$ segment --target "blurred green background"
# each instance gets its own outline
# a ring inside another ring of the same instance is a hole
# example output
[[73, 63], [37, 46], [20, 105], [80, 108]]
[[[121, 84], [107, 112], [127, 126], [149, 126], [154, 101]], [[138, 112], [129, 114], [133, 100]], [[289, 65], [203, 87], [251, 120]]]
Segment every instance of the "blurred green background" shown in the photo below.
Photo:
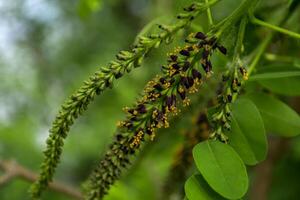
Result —
[[[0, 0], [0, 160], [15, 159], [18, 163], [32, 170], [37, 172], [43, 157], [42, 153], [51, 123], [61, 104], [91, 74], [114, 58], [116, 53], [124, 49], [128, 49], [144, 26], [154, 19], [158, 22], [170, 23], [175, 20], [174, 15], [185, 5], [189, 5], [190, 0], [78, 0], [65, 1], [55, 0], [50, 1], [42, 0], [16, 0], [10, 1]], [[93, 102], [86, 113], [75, 123], [65, 144], [63, 155], [55, 177], [62, 181], [79, 188], [81, 183], [88, 175], [90, 171], [110, 142], [114, 133], [116, 122], [124, 117], [122, 108], [133, 103], [148, 80], [160, 71], [160, 67], [164, 62], [165, 54], [181, 41], [174, 41], [174, 43], [154, 51], [142, 66], [123, 78], [116, 81], [113, 89], [106, 91]], [[139, 157], [137, 162], [111, 190], [105, 200], [149, 200], [160, 199], [162, 187], [174, 154], [182, 138], [180, 134], [188, 122], [183, 122], [181, 126], [165, 130], [160, 142], [155, 142], [153, 146], [143, 153], [143, 160]], [[294, 199], [299, 192], [300, 168], [300, 140], [295, 138], [290, 153], [285, 156], [276, 168], [270, 195], [270, 199]], [[29, 199], [27, 191], [31, 184], [21, 179], [15, 179], [0, 187], [0, 200], [18, 200]], [[222, 2], [214, 8], [214, 18], [221, 19], [227, 15], [239, 4], [240, 0], [227, 0]], [[63, 194], [47, 191], [43, 199], [71, 199]], [[205, 29], [207, 25], [205, 14], [195, 21]], [[281, 198], [284, 192], [289, 192], [290, 198]], [[179, 33], [179, 40], [184, 33]], [[154, 23], [152, 29], [157, 30]]]

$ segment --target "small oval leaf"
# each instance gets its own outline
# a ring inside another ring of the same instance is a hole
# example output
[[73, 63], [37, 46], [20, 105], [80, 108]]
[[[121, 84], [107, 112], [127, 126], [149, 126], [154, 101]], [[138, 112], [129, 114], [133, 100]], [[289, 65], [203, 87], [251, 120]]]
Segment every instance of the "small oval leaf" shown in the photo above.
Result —
[[272, 81], [274, 80], [262, 81], [258, 82], [264, 87], [275, 93], [284, 95], [289, 96], [299, 96], [300, 94], [300, 86], [299, 88], [300, 82], [300, 78], [298, 77], [292, 77], [288, 78], [281, 78], [280, 80]]
[[291, 66], [271, 65], [272, 66], [267, 66], [261, 69], [259, 69], [258, 73], [250, 77], [250, 80], [254, 81], [258, 81], [262, 86], [268, 89], [273, 92], [280, 94], [292, 96], [295, 96], [300, 95], [300, 69], [296, 67]]
[[239, 98], [232, 106], [232, 115], [231, 130], [228, 134], [229, 139], [229, 143], [236, 151], [240, 156], [246, 165], [254, 165], [261, 161], [265, 159], [267, 152], [267, 142], [264, 125], [262, 118], [256, 106], [251, 100], [243, 98]]
[[225, 200], [225, 198], [221, 197], [221, 196], [211, 189], [207, 183], [200, 174], [196, 174], [196, 175], [191, 176], [186, 182], [184, 187], [186, 196], [188, 199], [189, 200]]
[[214, 190], [222, 196], [229, 199], [238, 199], [244, 196], [247, 190], [248, 186], [248, 178], [245, 165], [241, 159], [231, 146], [225, 144], [218, 141], [207, 140], [196, 145], [193, 150], [193, 156], [197, 167], [207, 182], [211, 187]]
[[278, 72], [264, 73], [253, 75], [250, 79], [250, 81], [262, 80], [266, 80], [282, 78], [296, 77], [300, 77], [300, 70], [296, 71], [288, 71]]
[[300, 118], [298, 114], [292, 109], [287, 105], [279, 100], [269, 95], [268, 95], [262, 93], [258, 94], [253, 94], [247, 95], [255, 104], [259, 110], [263, 119], [266, 128], [268, 132], [276, 134], [287, 137], [295, 136], [300, 134]]

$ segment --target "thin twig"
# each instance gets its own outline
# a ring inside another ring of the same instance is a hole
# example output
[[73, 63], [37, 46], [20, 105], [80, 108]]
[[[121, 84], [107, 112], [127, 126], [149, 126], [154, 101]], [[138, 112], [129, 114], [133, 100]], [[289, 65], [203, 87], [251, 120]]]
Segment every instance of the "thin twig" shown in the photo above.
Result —
[[[210, 6], [208, 6], [207, 9], [207, 15], [209, 23], [210, 26], [214, 25], [214, 24], [211, 11]], [[205, 3], [208, 4], [209, 4], [209, 0], [205, 0]]]
[[252, 15], [250, 15], [251, 22], [258, 25], [266, 27], [275, 31], [277, 31], [284, 34], [289, 35], [287, 36], [293, 37], [297, 39], [300, 39], [300, 34], [283, 28], [279, 27], [280, 26], [273, 25], [264, 21], [259, 19]]
[[[37, 180], [37, 174], [26, 168], [17, 163], [16, 161], [12, 160], [0, 160], [0, 167], [4, 172], [4, 173], [0, 178], [0, 186], [2, 186], [8, 183], [14, 179], [15, 178], [20, 178], [24, 180], [29, 182], [33, 182]], [[49, 184], [49, 186], [50, 190], [61, 193], [74, 198], [75, 199], [83, 199], [81, 192], [77, 189], [67, 185], [58, 181], [53, 181], [53, 182]]]

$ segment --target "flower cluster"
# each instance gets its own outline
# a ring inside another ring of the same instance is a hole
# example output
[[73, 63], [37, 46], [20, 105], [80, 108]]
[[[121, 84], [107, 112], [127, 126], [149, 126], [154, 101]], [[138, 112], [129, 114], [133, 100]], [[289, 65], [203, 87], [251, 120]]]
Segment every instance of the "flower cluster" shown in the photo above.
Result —
[[173, 162], [168, 176], [164, 185], [163, 190], [164, 199], [169, 199], [174, 193], [183, 192], [182, 190], [184, 181], [188, 177], [188, 173], [190, 168], [193, 163], [192, 150], [195, 145], [200, 142], [208, 139], [210, 128], [207, 117], [205, 112], [201, 112], [195, 117], [195, 121], [194, 119], [192, 128], [184, 132], [184, 142], [178, 150], [174, 157], [174, 161]]
[[169, 42], [177, 31], [184, 28], [190, 24], [190, 22], [209, 6], [215, 4], [219, 0], [213, 0], [208, 4], [194, 3], [185, 9], [185, 11], [177, 16], [178, 19], [176, 23], [172, 25], [160, 25], [161, 32], [147, 36], [140, 37], [136, 45], [130, 51], [122, 51], [117, 55], [117, 59], [109, 63], [107, 67], [103, 67], [93, 75], [68, 99], [64, 103], [54, 121], [50, 130], [50, 135], [47, 141], [47, 148], [44, 153], [45, 159], [41, 167], [41, 172], [38, 179], [31, 189], [32, 198], [38, 198], [49, 183], [51, 181], [60, 158], [64, 141], [73, 123], [87, 108], [94, 98], [108, 88], [112, 87], [114, 80], [119, 78], [127, 72], [129, 72], [134, 68], [140, 66], [146, 54], [151, 50], [158, 47], [164, 41]]
[[208, 37], [201, 32], [188, 36], [186, 47], [178, 48], [172, 53], [168, 55], [168, 64], [162, 67], [163, 75], [156, 77], [148, 83], [144, 90], [143, 95], [132, 108], [125, 108], [127, 115], [126, 119], [118, 123], [118, 131], [115, 140], [105, 155], [104, 158], [94, 170], [91, 175], [89, 181], [86, 186], [88, 191], [87, 195], [87, 199], [101, 199], [107, 191], [109, 187], [121, 174], [121, 169], [125, 167], [129, 164], [130, 155], [134, 154], [139, 148], [144, 140], [148, 138], [153, 141], [156, 130], [163, 127], [169, 127], [169, 119], [172, 115], [176, 115], [180, 112], [179, 103], [185, 106], [189, 105], [190, 101], [187, 94], [196, 92], [204, 77], [201, 72], [201, 65], [207, 78], [211, 72], [212, 68], [210, 57], [215, 49], [219, 49], [223, 53], [222, 47], [217, 44], [217, 38], [213, 37]]
[[210, 135], [211, 138], [215, 138], [221, 140], [219, 141], [227, 142], [228, 138], [227, 137], [224, 133], [225, 131], [229, 131], [231, 128], [230, 124], [231, 120], [231, 110], [230, 106], [233, 100], [234, 96], [235, 95], [239, 93], [243, 80], [247, 80], [248, 78], [248, 74], [246, 69], [239, 63], [237, 63], [233, 70], [229, 70], [224, 74], [222, 78], [225, 85], [225, 86], [218, 97], [218, 104], [215, 108], [215, 112], [212, 116], [212, 120], [214, 132]]

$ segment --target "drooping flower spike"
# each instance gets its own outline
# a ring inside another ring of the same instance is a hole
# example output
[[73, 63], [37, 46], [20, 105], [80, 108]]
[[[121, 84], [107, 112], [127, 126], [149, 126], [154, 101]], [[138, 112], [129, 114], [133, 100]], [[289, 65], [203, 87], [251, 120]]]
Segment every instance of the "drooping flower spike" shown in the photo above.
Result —
[[144, 58], [152, 49], [157, 48], [164, 42], [168, 43], [172, 41], [173, 36], [180, 30], [186, 28], [191, 22], [193, 20], [208, 7], [218, 2], [220, 0], [212, 0], [207, 4], [196, 2], [192, 4], [184, 10], [185, 11], [177, 16], [178, 20], [173, 25], [163, 25], [159, 26], [161, 31], [156, 34], [151, 34], [148, 36], [143, 36], [139, 37], [137, 43], [129, 51], [122, 51], [116, 56], [116, 60], [110, 62], [106, 67], [102, 67], [86, 80], [83, 85], [68, 98], [61, 107], [53, 122], [47, 142], [47, 147], [44, 153], [45, 158], [41, 166], [41, 171], [37, 180], [33, 185], [31, 189], [31, 194], [32, 198], [39, 198], [48, 185], [52, 180], [61, 155], [64, 142], [75, 120], [84, 113], [88, 106], [94, 99], [98, 95], [108, 88], [112, 88], [114, 81], [142, 64]]
[[[96, 167], [90, 176], [86, 186], [88, 192], [86, 195], [87, 199], [101, 199], [107, 192], [110, 186], [121, 174], [121, 169], [127, 166], [130, 162], [131, 155], [135, 154], [139, 149], [145, 140], [154, 140], [156, 129], [169, 127], [169, 120], [172, 115], [177, 115], [180, 111], [180, 105], [186, 106], [190, 104], [189, 94], [197, 92], [199, 87], [204, 79], [210, 75], [212, 68], [210, 58], [213, 52], [218, 46], [216, 38], [206, 36], [202, 33], [190, 34], [186, 47], [176, 48], [175, 51], [168, 56], [167, 65], [162, 67], [163, 74], [154, 78], [153, 80], [149, 81], [144, 90], [142, 97], [138, 100], [134, 106], [125, 108], [127, 116], [125, 120], [119, 122], [117, 133], [113, 142], [104, 157]], [[203, 34], [206, 38], [198, 38], [199, 34]]]

